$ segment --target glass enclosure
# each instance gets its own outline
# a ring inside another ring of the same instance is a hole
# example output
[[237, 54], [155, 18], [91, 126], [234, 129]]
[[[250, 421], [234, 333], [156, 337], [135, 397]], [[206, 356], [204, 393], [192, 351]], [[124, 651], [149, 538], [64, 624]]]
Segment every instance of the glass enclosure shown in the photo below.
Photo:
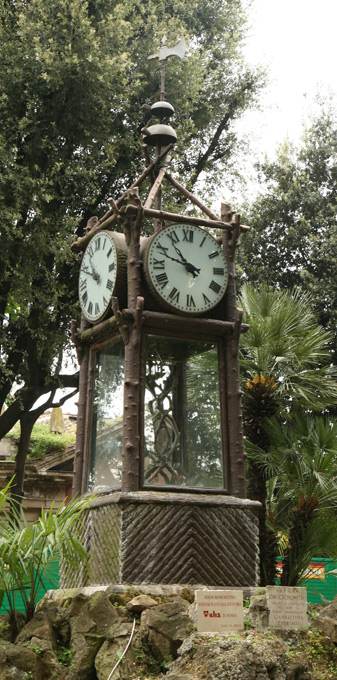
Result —
[[147, 335], [146, 340], [145, 397], [144, 432], [144, 485], [149, 486], [165, 486], [196, 487], [212, 489], [224, 489], [218, 366], [218, 348], [216, 343]]
[[100, 492], [121, 487], [122, 465], [122, 439], [123, 405], [124, 359], [124, 346], [122, 342], [118, 342], [103, 349], [95, 354], [95, 371], [93, 391], [93, 402], [91, 418], [88, 467], [88, 491]]

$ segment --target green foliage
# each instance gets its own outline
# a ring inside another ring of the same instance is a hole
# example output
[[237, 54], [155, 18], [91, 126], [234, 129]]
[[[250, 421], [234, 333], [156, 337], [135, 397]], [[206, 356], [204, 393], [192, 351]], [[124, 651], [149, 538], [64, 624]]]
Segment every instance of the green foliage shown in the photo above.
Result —
[[287, 142], [280, 146], [275, 162], [267, 160], [258, 167], [261, 184], [260, 194], [245, 218], [252, 228], [242, 241], [239, 253], [239, 261], [244, 277], [252, 283], [265, 282], [277, 287], [291, 289], [296, 286], [309, 296], [311, 306], [321, 324], [333, 332], [335, 352], [337, 347], [336, 323], [337, 297], [337, 191], [337, 121], [335, 101], [319, 101], [320, 109], [304, 131], [301, 145], [297, 147]]
[[301, 578], [314, 554], [335, 556], [337, 549], [335, 525], [333, 514], [337, 501], [337, 424], [332, 420], [314, 416], [313, 412], [336, 406], [337, 397], [336, 380], [336, 367], [332, 365], [329, 349], [332, 335], [318, 324], [305, 296], [298, 291], [274, 290], [263, 284], [257, 290], [246, 284], [242, 287], [241, 304], [244, 310], [244, 320], [251, 325], [249, 332], [241, 336], [241, 366], [244, 425], [249, 463], [248, 470], [249, 496], [263, 503], [264, 513], [260, 520], [260, 534], [261, 574], [266, 573], [266, 582], [274, 583], [277, 533], [287, 540], [281, 585], [295, 585]]
[[[34, 615], [38, 591], [41, 585], [44, 589], [43, 579], [53, 587], [52, 564], [61, 557], [66, 568], [85, 568], [86, 560], [86, 552], [79, 538], [78, 529], [83, 512], [87, 509], [92, 499], [88, 498], [80, 498], [60, 507], [55, 513], [52, 508], [46, 513], [42, 508], [40, 517], [33, 524], [28, 524], [23, 509], [13, 509], [10, 516], [5, 509], [0, 524], [1, 531], [0, 546], [0, 605], [6, 594], [7, 598], [13, 640], [17, 632], [17, 624], [15, 608], [16, 595], [20, 592], [24, 605], [27, 623]], [[5, 504], [8, 500], [9, 485], [2, 493], [1, 497]]]
[[[30, 442], [29, 454], [31, 458], [41, 458], [54, 451], [66, 450], [75, 440], [75, 427], [73, 432], [66, 432], [61, 434], [50, 432], [49, 426], [44, 423], [36, 423], [33, 429]], [[7, 436], [17, 438], [20, 433], [20, 428], [18, 424]]]
[[[169, 45], [182, 36], [189, 45], [189, 57], [182, 61], [171, 59], [167, 65], [167, 93], [179, 115], [177, 152], [172, 162], [175, 172], [195, 183], [204, 172], [213, 180], [225, 170], [229, 176], [231, 159], [239, 145], [233, 122], [249, 107], [255, 105], [265, 75], [245, 65], [241, 52], [245, 31], [245, 17], [241, 0], [192, 0], [192, 4], [182, 0], [116, 1], [56, 0], [9, 0], [0, 7], [0, 62], [2, 89], [0, 100], [0, 203], [1, 225], [0, 280], [0, 406], [10, 397], [7, 411], [0, 416], [0, 437], [4, 435], [34, 404], [39, 397], [61, 386], [76, 387], [76, 380], [60, 373], [64, 348], [68, 345], [70, 319], [78, 317], [77, 290], [78, 260], [70, 251], [70, 244], [83, 230], [89, 217], [106, 212], [108, 196], [119, 196], [142, 170], [141, 131], [149, 116], [141, 107], [145, 102], [157, 100], [159, 93], [159, 64], [146, 58], [158, 50], [165, 32]], [[165, 201], [178, 202], [165, 194]], [[13, 400], [13, 383], [17, 389]]]
[[66, 667], [71, 667], [73, 658], [73, 651], [63, 646], [59, 646], [56, 651], [56, 655], [58, 660], [60, 664]]
[[247, 395], [247, 380], [254, 381], [255, 375], [273, 378], [275, 388], [273, 392], [284, 417], [286, 409], [299, 405], [312, 410], [321, 410], [337, 401], [336, 370], [331, 364], [331, 343], [332, 335], [321, 327], [310, 307], [308, 298], [300, 290], [280, 291], [262, 283], [258, 288], [245, 284], [242, 288], [239, 304], [244, 308], [244, 321], [250, 325], [249, 332], [241, 335], [241, 372]]

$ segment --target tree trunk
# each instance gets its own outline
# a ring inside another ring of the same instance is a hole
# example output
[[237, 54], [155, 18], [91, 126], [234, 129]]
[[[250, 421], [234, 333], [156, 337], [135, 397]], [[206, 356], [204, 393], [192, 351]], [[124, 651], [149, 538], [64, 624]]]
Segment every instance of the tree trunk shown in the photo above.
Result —
[[306, 497], [301, 493], [297, 507], [293, 511], [292, 523], [289, 535], [289, 540], [288, 545], [284, 553], [283, 568], [280, 583], [283, 586], [297, 586], [301, 574], [300, 561], [300, 557], [302, 548], [305, 543], [304, 539], [305, 533], [313, 521], [318, 504], [318, 499], [311, 496]]
[[14, 479], [11, 492], [11, 497], [15, 502], [15, 506], [19, 507], [22, 502], [24, 495], [24, 480], [26, 460], [28, 454], [31, 435], [36, 418], [29, 412], [24, 412], [20, 418], [20, 427], [21, 429], [18, 449], [15, 460]]

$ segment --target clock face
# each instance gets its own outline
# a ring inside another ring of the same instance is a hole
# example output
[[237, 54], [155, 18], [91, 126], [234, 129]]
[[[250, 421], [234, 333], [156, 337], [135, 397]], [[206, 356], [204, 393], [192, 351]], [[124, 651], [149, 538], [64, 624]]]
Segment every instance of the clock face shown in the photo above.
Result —
[[151, 288], [155, 294], [169, 309], [191, 315], [198, 315], [206, 312], [216, 306], [224, 295], [227, 286], [228, 274], [226, 260], [220, 247], [216, 241], [210, 234], [199, 227], [192, 225], [177, 224], [163, 228], [153, 236], [145, 256], [145, 274]]
[[117, 268], [117, 252], [115, 243], [112, 234], [106, 231], [101, 231], [92, 238], [84, 253], [81, 265], [79, 279], [79, 299], [81, 308], [84, 315], [89, 322], [95, 323], [103, 319], [110, 306], [111, 298], [114, 292], [116, 280]]

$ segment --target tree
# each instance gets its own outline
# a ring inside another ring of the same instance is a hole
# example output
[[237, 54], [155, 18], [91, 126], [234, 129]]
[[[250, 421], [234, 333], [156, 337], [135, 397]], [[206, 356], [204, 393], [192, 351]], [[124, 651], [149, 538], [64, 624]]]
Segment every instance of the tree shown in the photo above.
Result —
[[333, 347], [335, 353], [337, 348], [337, 187], [337, 117], [333, 102], [320, 103], [320, 112], [313, 116], [309, 125], [304, 131], [301, 146], [297, 148], [287, 141], [280, 147], [275, 161], [266, 161], [259, 166], [261, 190], [247, 217], [252, 228], [242, 242], [239, 254], [239, 261], [244, 277], [251, 283], [265, 282], [282, 289], [297, 286], [310, 295], [310, 302], [320, 324], [332, 331], [334, 338]]
[[69, 343], [70, 319], [79, 315], [76, 300], [78, 265], [69, 247], [76, 234], [81, 235], [89, 217], [104, 211], [108, 195], [120, 195], [141, 170], [141, 130], [148, 114], [141, 112], [141, 105], [158, 98], [158, 65], [146, 58], [159, 48], [164, 31], [171, 45], [182, 35], [190, 45], [190, 57], [182, 62], [170, 60], [167, 67], [167, 91], [180, 116], [176, 170], [189, 176], [192, 187], [205, 172], [213, 179], [228, 165], [237, 145], [233, 122], [250, 106], [255, 104], [264, 76], [244, 64], [240, 50], [245, 28], [243, 8], [238, 0], [192, 0], [192, 5], [178, 0], [168, 3], [163, 0], [135, 1], [95, 0], [6, 0], [0, 10], [0, 43], [2, 94], [0, 100], [0, 157], [1, 169], [0, 192], [1, 217], [0, 290], [0, 409], [6, 401], [8, 408], [0, 417], [0, 439], [19, 419], [23, 428], [17, 460], [15, 494], [22, 494], [25, 462], [31, 430], [40, 409], [33, 408], [37, 399], [46, 395], [45, 408], [51, 405], [57, 387], [76, 387], [77, 377], [62, 374], [63, 354]]
[[274, 529], [270, 527], [272, 518], [268, 516], [267, 489], [271, 440], [265, 426], [267, 420], [274, 417], [281, 427], [291, 426], [294, 411], [320, 412], [337, 401], [336, 368], [331, 365], [329, 343], [332, 335], [319, 326], [306, 298], [299, 291], [273, 290], [262, 284], [259, 291], [246, 284], [242, 288], [240, 303], [244, 311], [244, 320], [250, 324], [250, 331], [241, 336], [241, 373], [242, 377], [244, 429], [247, 440], [263, 452], [264, 459], [251, 457], [248, 467], [248, 497], [262, 502], [262, 513], [260, 517], [260, 552], [261, 578], [267, 583], [273, 583], [275, 575], [275, 561], [277, 546]]
[[318, 555], [324, 557], [335, 557], [337, 548], [336, 508], [337, 504], [337, 421], [305, 413], [299, 411], [292, 415], [291, 420], [286, 423], [281, 423], [275, 418], [265, 421], [264, 430], [269, 442], [268, 454], [257, 446], [248, 445], [250, 450], [250, 457], [264, 470], [267, 481], [267, 516], [272, 518], [273, 528], [281, 537], [281, 543], [285, 546], [283, 550], [283, 567], [280, 585], [295, 586], [303, 579], [311, 559]]

